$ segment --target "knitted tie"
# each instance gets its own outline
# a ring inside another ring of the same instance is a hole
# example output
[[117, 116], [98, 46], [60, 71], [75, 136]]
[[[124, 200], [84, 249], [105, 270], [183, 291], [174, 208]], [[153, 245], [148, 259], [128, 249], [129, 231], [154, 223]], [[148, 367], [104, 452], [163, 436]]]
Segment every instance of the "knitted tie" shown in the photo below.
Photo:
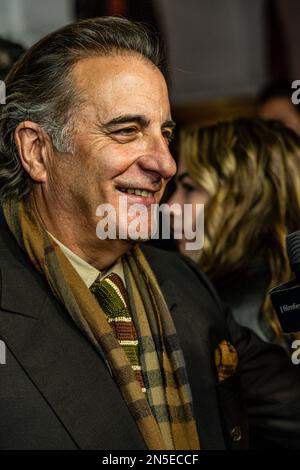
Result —
[[129, 308], [129, 303], [126, 290], [123, 282], [119, 275], [112, 273], [101, 280], [99, 275], [90, 288], [90, 290], [95, 296], [98, 302], [105, 313], [107, 320], [111, 327], [119, 343], [123, 348], [134, 372], [137, 379], [141, 386], [143, 392], [146, 392], [140, 363], [138, 337], [136, 331]]

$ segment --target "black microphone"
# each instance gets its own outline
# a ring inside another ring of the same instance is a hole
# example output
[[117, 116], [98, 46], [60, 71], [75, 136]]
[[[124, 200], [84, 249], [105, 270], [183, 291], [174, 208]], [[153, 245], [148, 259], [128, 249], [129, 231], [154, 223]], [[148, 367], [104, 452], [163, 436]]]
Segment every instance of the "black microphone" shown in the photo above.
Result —
[[282, 284], [270, 290], [271, 300], [284, 333], [288, 334], [293, 333], [300, 332], [300, 231], [296, 231], [288, 235], [286, 239], [286, 247], [291, 269], [295, 275], [295, 278], [288, 282]]
[[294, 273], [297, 279], [300, 280], [300, 230], [289, 234], [286, 238], [286, 247], [291, 269]]

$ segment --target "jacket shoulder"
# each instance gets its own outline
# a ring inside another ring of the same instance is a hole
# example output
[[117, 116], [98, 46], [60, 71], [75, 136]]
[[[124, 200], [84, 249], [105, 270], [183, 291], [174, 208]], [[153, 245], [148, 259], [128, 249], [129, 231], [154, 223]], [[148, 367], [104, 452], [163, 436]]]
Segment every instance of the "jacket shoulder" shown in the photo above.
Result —
[[157, 277], [159, 282], [165, 282], [167, 279], [171, 281], [183, 291], [188, 287], [192, 287], [193, 289], [197, 289], [199, 294], [205, 295], [213, 300], [218, 308], [219, 309], [223, 310], [222, 304], [214, 287], [205, 274], [201, 270], [196, 263], [187, 257], [176, 252], [163, 250], [148, 244], [142, 244], [141, 248], [150, 265]]

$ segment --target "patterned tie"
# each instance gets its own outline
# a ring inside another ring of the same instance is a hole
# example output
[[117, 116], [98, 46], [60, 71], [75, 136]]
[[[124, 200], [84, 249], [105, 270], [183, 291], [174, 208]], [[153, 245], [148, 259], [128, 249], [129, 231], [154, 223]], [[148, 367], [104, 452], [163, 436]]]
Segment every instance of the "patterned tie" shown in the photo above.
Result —
[[124, 350], [133, 370], [134, 370], [136, 378], [140, 384], [143, 392], [146, 392], [140, 363], [138, 337], [136, 331], [129, 308], [129, 303], [127, 293], [123, 282], [119, 275], [112, 273], [101, 280], [99, 275], [90, 288], [90, 290], [95, 296], [98, 302], [105, 313], [109, 324], [112, 328], [117, 339]]

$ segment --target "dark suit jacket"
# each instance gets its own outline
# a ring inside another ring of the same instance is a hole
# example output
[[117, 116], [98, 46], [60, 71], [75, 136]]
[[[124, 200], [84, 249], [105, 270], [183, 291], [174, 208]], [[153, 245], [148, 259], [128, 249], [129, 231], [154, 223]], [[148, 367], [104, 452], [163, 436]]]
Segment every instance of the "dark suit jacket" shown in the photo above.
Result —
[[[131, 415], [99, 353], [75, 325], [63, 306], [52, 295], [47, 284], [20, 249], [2, 221], [0, 236], [1, 299], [0, 304], [0, 337], [5, 342], [7, 350], [6, 364], [0, 365], [0, 449], [145, 449], [144, 444]], [[157, 276], [160, 285], [173, 316], [185, 358], [194, 401], [195, 413], [202, 449], [244, 448], [248, 446], [248, 411], [250, 426], [250, 437], [255, 436], [255, 444], [297, 448], [300, 437], [300, 370], [287, 361], [285, 353], [278, 348], [266, 345], [251, 334], [250, 330], [240, 328], [223, 309], [210, 285], [193, 263], [176, 254], [163, 252], [151, 247], [145, 247], [144, 252]], [[222, 339], [232, 341], [239, 353], [239, 373], [218, 384], [214, 362], [214, 350]]]

